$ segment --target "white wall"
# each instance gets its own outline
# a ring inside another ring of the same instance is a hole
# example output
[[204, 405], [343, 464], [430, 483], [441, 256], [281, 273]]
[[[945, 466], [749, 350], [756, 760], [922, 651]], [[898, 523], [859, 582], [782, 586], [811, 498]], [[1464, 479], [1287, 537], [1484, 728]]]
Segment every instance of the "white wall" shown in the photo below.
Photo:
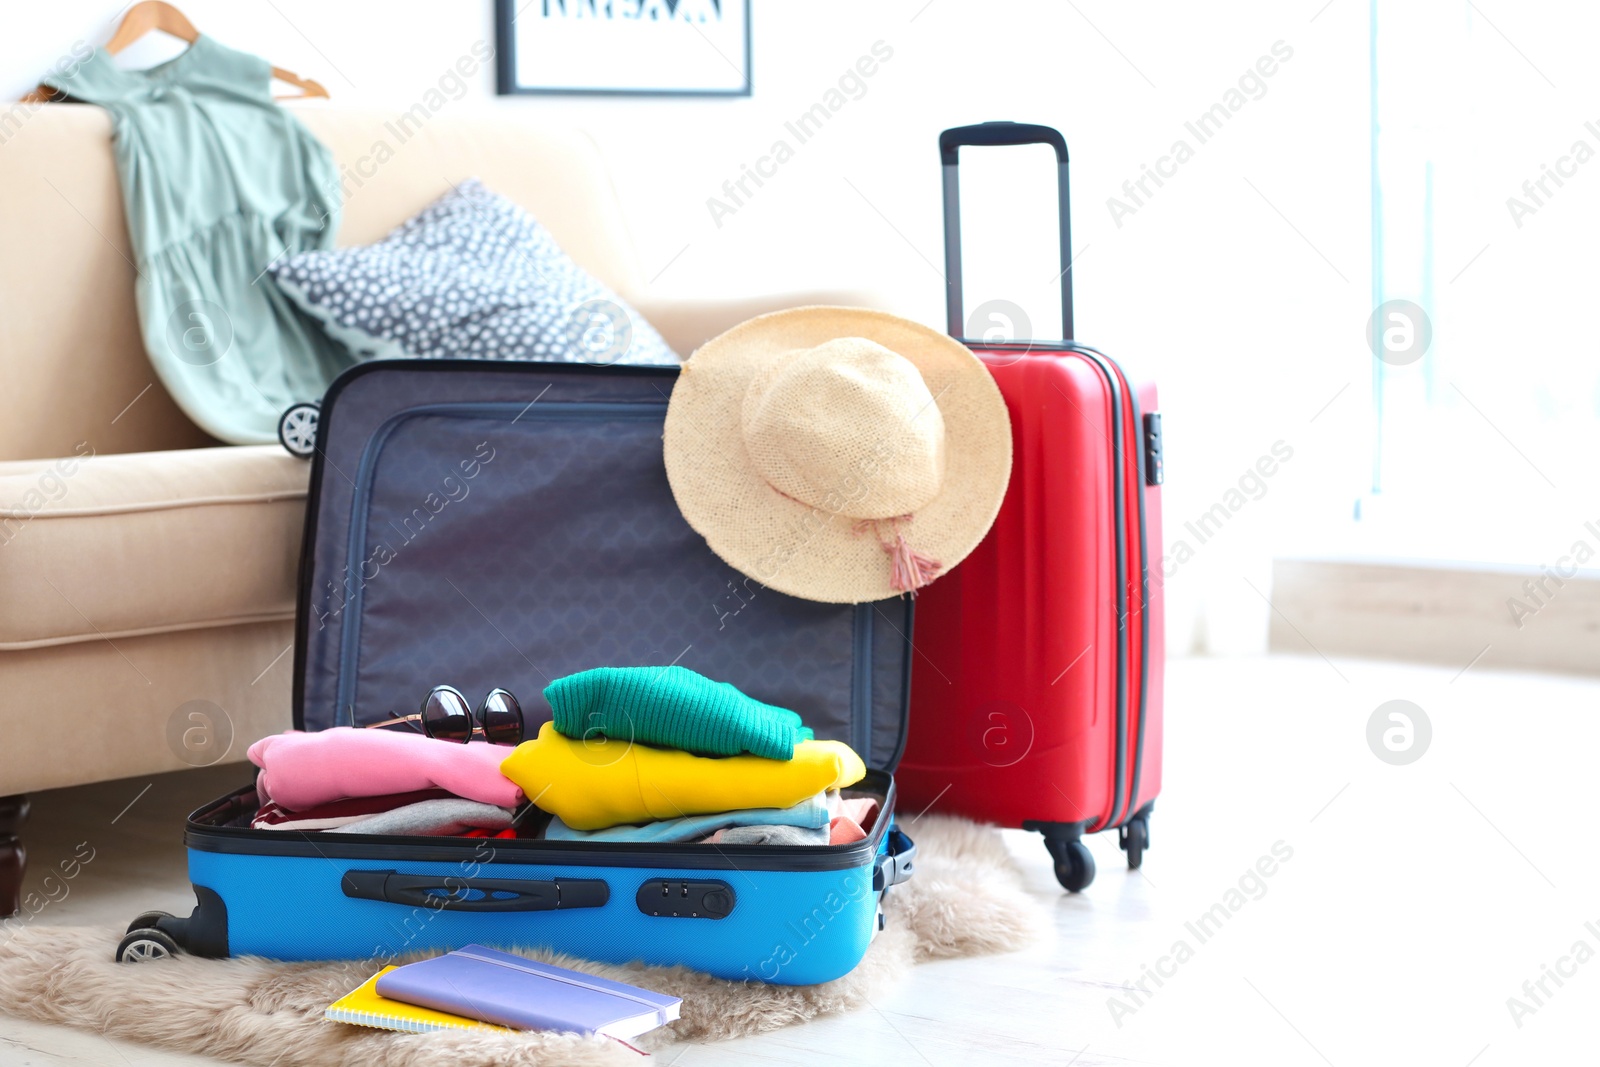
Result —
[[[1240, 0], [1225, 4], [1034, 0], [754, 0], [754, 97], [745, 99], [494, 97], [492, 71], [483, 70], [454, 108], [505, 108], [590, 128], [608, 155], [647, 271], [663, 288], [708, 291], [861, 284], [886, 294], [900, 312], [943, 325], [937, 132], [943, 127], [999, 117], [1046, 123], [1064, 130], [1073, 151], [1079, 335], [1162, 382], [1168, 449], [1168, 544], [1192, 549], [1168, 585], [1173, 647], [1256, 648], [1264, 639], [1268, 574], [1266, 547], [1301, 525], [1336, 521], [1361, 489], [1369, 355], [1362, 337], [1368, 315], [1366, 4]], [[476, 40], [494, 41], [490, 3], [183, 0], [183, 9], [203, 32], [327, 84], [336, 102], [404, 108], [420, 97]], [[1046, 215], [1049, 167], [1026, 150], [1002, 150], [1022, 158], [964, 168], [971, 283], [1021, 303], [1041, 327], [1053, 319], [1053, 220]], [[104, 0], [58, 0], [14, 11], [0, 45], [0, 92], [16, 96], [76, 40], [104, 42], [122, 5]], [[715, 224], [705, 202], [785, 134], [784, 121], [806, 110], [880, 40], [894, 53], [847, 105], [735, 214]], [[1107, 202], [1184, 138], [1195, 152], [1136, 212], [1115, 220]], [[1242, 476], [1251, 499], [1205, 544], [1182, 527], [1235, 489]], [[1202, 144], [1183, 125], [1224, 99], [1243, 77], [1249, 96], [1216, 135]], [[1246, 472], [1281, 439], [1294, 458], [1258, 485]], [[1269, 79], [1247, 77], [1276, 44], [1281, 57]], [[141, 66], [165, 55], [153, 42], [124, 54]], [[1008, 192], [1001, 178], [1037, 167]]]

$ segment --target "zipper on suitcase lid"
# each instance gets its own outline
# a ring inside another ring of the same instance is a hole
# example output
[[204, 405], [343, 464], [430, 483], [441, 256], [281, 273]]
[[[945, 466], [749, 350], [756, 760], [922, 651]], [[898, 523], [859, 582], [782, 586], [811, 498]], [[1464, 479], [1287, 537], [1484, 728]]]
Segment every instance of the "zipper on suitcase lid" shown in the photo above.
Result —
[[[1149, 583], [1144, 494], [1146, 484], [1161, 484], [1160, 414], [1141, 415], [1137, 392], [1119, 365], [1107, 355], [1087, 346], [1074, 346], [1102, 362], [1102, 371], [1116, 377], [1127, 405], [1118, 413], [1118, 428], [1129, 427], [1135, 435], [1154, 424], [1154, 457], [1150, 455], [1150, 440], [1143, 440], [1139, 449], [1130, 455], [1119, 451], [1114, 457], [1125, 474], [1124, 491], [1131, 483], [1135, 504], [1135, 549], [1139, 558], [1138, 606], [1139, 624], [1137, 703], [1129, 696], [1126, 703], [1128, 744], [1131, 748], [1132, 763], [1131, 774], [1118, 775], [1127, 783], [1118, 814], [1099, 829], [1123, 826], [1135, 815], [1142, 775], [1145, 718], [1149, 667]], [[1124, 562], [1118, 575], [1119, 587], [1125, 602], [1132, 569]], [[1117, 494], [1116, 502], [1124, 511], [1120, 536], [1124, 545], [1128, 542], [1125, 502], [1127, 495], [1126, 491]], [[1129, 641], [1131, 655], [1131, 636], [1126, 633], [1127, 619], [1124, 613], [1119, 620], [1120, 637]], [[1153, 457], [1156, 477], [1152, 483], [1147, 475]], [[1123, 415], [1128, 416], [1126, 425], [1120, 420]]]
[[1113, 559], [1114, 603], [1116, 634], [1115, 684], [1117, 720], [1112, 809], [1095, 831], [1119, 825], [1129, 803], [1127, 791], [1127, 758], [1129, 739], [1129, 646], [1128, 623], [1126, 488], [1125, 388], [1118, 373], [1110, 364], [1109, 358], [1068, 341], [1071, 349], [1096, 367], [1109, 387], [1112, 416], [1111, 446], [1114, 550]]
[[869, 602], [855, 606], [853, 625], [853, 657], [851, 686], [852, 708], [850, 729], [852, 747], [868, 766], [872, 764], [872, 704], [871, 691], [872, 683], [873, 621], [874, 605]]
[[469, 861], [484, 865], [520, 863], [561, 868], [600, 866], [642, 871], [648, 868], [794, 872], [846, 870], [870, 864], [889, 836], [899, 833], [896, 786], [891, 772], [871, 768], [856, 788], [882, 795], [880, 813], [864, 839], [839, 845], [722, 845], [711, 847], [698, 843], [581, 842], [551, 841], [542, 838], [478, 839], [391, 834], [343, 834], [337, 829], [321, 831], [261, 830], [232, 822], [255, 811], [255, 787], [242, 787], [189, 813], [185, 824], [184, 846], [193, 851], [263, 857], [285, 856], [316, 859], [337, 869], [335, 861], [383, 864]]
[[[1119, 449], [1114, 456], [1124, 477], [1123, 490], [1116, 495], [1116, 505], [1122, 512], [1119, 533], [1120, 543], [1127, 547], [1130, 532], [1136, 534], [1134, 549], [1139, 557], [1138, 594], [1139, 630], [1137, 682], [1137, 700], [1129, 693], [1121, 710], [1126, 717], [1126, 743], [1121, 758], [1127, 760], [1131, 748], [1131, 772], [1120, 766], [1117, 778], [1125, 783], [1117, 812], [1099, 830], [1123, 826], [1136, 814], [1141, 783], [1149, 669], [1149, 582], [1145, 511], [1145, 485], [1160, 484], [1162, 477], [1160, 414], [1141, 415], [1137, 392], [1118, 363], [1098, 350], [1074, 344], [1075, 348], [1097, 361], [1103, 372], [1115, 378], [1127, 403], [1118, 410], [1118, 430], [1129, 430], [1137, 439], [1140, 431], [1153, 427], [1153, 439], [1140, 440], [1140, 447], [1131, 453]], [[1132, 610], [1127, 596], [1132, 570], [1124, 555], [1118, 572], [1119, 592], [1126, 609], [1119, 619], [1119, 640], [1128, 642], [1130, 656], [1132, 649], [1126, 612]], [[1127, 529], [1126, 502], [1128, 485], [1132, 485], [1136, 524], [1132, 532]], [[1153, 460], [1155, 478], [1147, 477]]]

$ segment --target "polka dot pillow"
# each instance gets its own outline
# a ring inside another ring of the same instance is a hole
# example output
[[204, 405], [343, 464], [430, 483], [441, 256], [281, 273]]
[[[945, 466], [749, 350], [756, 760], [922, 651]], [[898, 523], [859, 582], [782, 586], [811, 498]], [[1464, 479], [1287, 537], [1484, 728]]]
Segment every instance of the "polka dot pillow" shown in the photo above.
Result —
[[656, 332], [635, 310], [565, 255], [545, 228], [521, 208], [472, 179], [464, 182], [380, 241], [365, 247], [296, 253], [269, 267], [281, 290], [357, 356], [368, 358], [408, 357], [677, 365], [679, 359]]

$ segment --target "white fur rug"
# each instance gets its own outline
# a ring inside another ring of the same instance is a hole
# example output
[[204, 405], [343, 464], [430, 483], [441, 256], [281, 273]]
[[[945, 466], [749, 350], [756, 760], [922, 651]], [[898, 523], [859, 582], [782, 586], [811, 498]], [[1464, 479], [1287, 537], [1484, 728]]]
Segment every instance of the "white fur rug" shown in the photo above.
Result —
[[[111, 961], [122, 929], [26, 926], [9, 938], [0, 924], [0, 1012], [262, 1067], [436, 1067], [527, 1067], [638, 1064], [639, 1056], [608, 1040], [538, 1032], [515, 1034], [448, 1032], [402, 1034], [328, 1022], [321, 1017], [327, 1005], [371, 976], [366, 962], [287, 964], [256, 959], [213, 960], [190, 957], [133, 965]], [[892, 986], [915, 962], [1020, 949], [1044, 921], [1040, 907], [1026, 892], [997, 830], [957, 819], [926, 815], [911, 830], [918, 847], [915, 876], [886, 895], [887, 924], [855, 971], [837, 981], [813, 987], [782, 987], [724, 981], [682, 968], [602, 965], [546, 954], [537, 957], [682, 997], [681, 1020], [641, 1040], [644, 1047], [655, 1051], [679, 1040], [712, 1041], [763, 1032], [860, 1007]]]

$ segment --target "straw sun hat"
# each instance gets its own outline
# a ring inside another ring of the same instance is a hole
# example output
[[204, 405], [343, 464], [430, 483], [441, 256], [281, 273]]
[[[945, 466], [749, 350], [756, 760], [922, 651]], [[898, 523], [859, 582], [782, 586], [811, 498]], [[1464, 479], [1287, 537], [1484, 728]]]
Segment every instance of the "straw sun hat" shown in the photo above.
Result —
[[962, 344], [925, 326], [885, 313], [852, 307], [805, 307], [755, 317], [703, 344], [685, 364], [671, 395], [664, 431], [665, 465], [673, 493], [687, 521], [726, 563], [771, 589], [819, 602], [858, 603], [914, 592], [961, 561], [987, 533], [998, 511], [1010, 475], [1012, 444], [1007, 409], [989, 373]]

